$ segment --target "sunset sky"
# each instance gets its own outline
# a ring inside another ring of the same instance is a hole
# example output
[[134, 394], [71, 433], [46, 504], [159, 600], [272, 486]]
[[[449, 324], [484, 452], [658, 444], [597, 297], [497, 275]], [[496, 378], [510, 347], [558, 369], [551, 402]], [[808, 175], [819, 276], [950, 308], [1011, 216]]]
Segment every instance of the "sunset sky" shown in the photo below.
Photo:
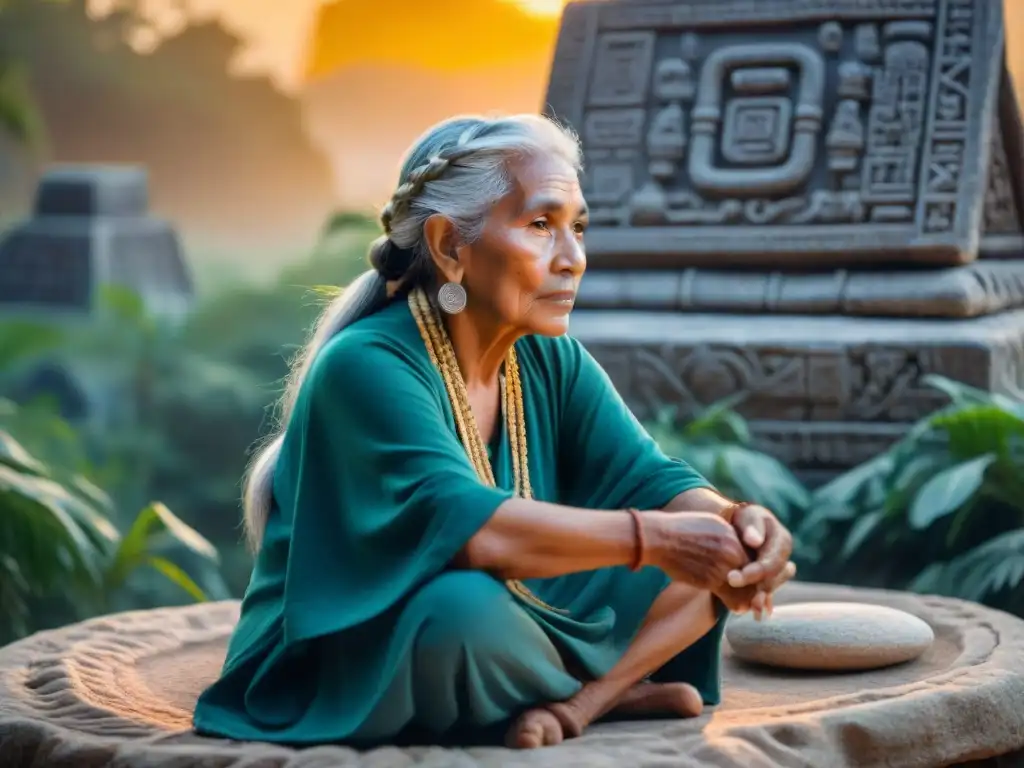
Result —
[[[244, 42], [232, 70], [269, 76], [283, 89], [293, 93], [301, 100], [305, 129], [312, 143], [327, 157], [337, 184], [338, 204], [348, 207], [379, 205], [393, 189], [395, 171], [406, 148], [430, 125], [454, 114], [537, 111], [543, 104], [560, 15], [566, 0], [132, 0], [165, 36], [175, 35], [189, 19], [216, 18]], [[1024, 76], [1024, 0], [1005, 0], [1006, 21], [1010, 43], [1010, 63], [1016, 77]], [[97, 14], [125, 0], [88, 0]]]
[[[218, 15], [229, 28], [248, 41], [248, 46], [238, 63], [242, 70], [268, 71], [278, 83], [290, 90], [295, 89], [304, 80], [307, 48], [319, 6], [329, 4], [325, 0], [190, 0], [188, 6], [195, 11]], [[553, 29], [566, 0], [504, 0], [526, 10], [540, 19], [544, 25]], [[365, 10], [367, 21], [381, 22], [381, 6], [389, 0], [353, 0], [352, 6], [362, 6], [356, 12]], [[146, 0], [157, 14], [165, 5], [165, 0]], [[432, 2], [440, 6], [453, 5], [447, 0], [419, 0]], [[437, 14], [439, 24], [445, 24], [445, 15], [440, 8]], [[460, 0], [455, 5], [474, 7], [471, 1]], [[101, 7], [111, 0], [90, 0]], [[354, 35], [353, 40], [358, 46], [359, 37]], [[406, 44], [405, 40], [395, 39], [396, 43]]]
[[[288, 90], [297, 90], [306, 79], [311, 40], [318, 9], [330, 0], [184, 0], [192, 12], [219, 17], [228, 27], [246, 41], [246, 47], [235, 64], [242, 71], [267, 73], [280, 85]], [[1024, 32], [1024, 4], [1005, 0], [1012, 66], [1018, 76], [1024, 69], [1024, 47], [1016, 42]], [[552, 40], [558, 16], [567, 0], [501, 0], [529, 11], [548, 31]], [[362, 17], [374, 27], [379, 27], [384, 19], [381, 13], [382, 6], [393, 10], [402, 3], [392, 0], [345, 0], [355, 18]], [[351, 61], [360, 54], [360, 43], [367, 43], [366, 38], [357, 34], [345, 41], [332, 41], [331, 47], [341, 63]], [[463, 9], [476, 7], [470, 0], [429, 0], [438, 6], [436, 16], [439, 28], [450, 22], [442, 6]], [[426, 48], [442, 58], [462, 55], [465, 46], [450, 48], [438, 45], [437, 39], [430, 46], [429, 35], [416, 35], [416, 39]], [[396, 34], [392, 40], [399, 57], [424, 53], [407, 50], [416, 41], [405, 35]], [[175, 0], [143, 0], [142, 4], [159, 16]], [[114, 4], [119, 0], [88, 0], [98, 9]], [[490, 30], [488, 44], [500, 48], [500, 41], [495, 38], [496, 27]], [[473, 67], [473, 55], [463, 56], [463, 66]], [[391, 15], [387, 22], [401, 21]]]

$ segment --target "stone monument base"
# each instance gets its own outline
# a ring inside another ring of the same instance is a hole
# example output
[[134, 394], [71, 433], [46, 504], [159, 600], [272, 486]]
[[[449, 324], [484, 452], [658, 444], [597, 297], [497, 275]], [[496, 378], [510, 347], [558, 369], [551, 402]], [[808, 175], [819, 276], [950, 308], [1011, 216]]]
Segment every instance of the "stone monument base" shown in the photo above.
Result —
[[927, 374], [941, 375], [989, 391], [1017, 395], [1024, 380], [1024, 309], [969, 319], [885, 318], [793, 315], [687, 314], [664, 312], [584, 309], [574, 312], [570, 331], [594, 354], [639, 418], [648, 418], [661, 406], [691, 407], [707, 405], [742, 392], [747, 396], [737, 410], [749, 419], [759, 446], [813, 482], [872, 458], [902, 436], [910, 425], [944, 404], [944, 396], [920, 381]]
[[698, 718], [602, 724], [559, 746], [517, 754], [501, 748], [445, 749], [434, 747], [384, 748], [363, 753], [332, 745], [300, 751], [271, 745], [200, 738], [189, 730], [196, 695], [217, 676], [237, 613], [235, 602], [118, 614], [36, 635], [0, 650], [0, 765], [40, 768], [181, 768], [326, 768], [395, 768], [422, 765], [474, 768], [506, 766], [609, 768], [613, 766], [656, 767], [778, 768], [899, 765], [908, 768], [1017, 764], [1024, 746], [1024, 622], [1006, 614], [957, 600], [820, 585], [790, 584], [779, 593], [779, 603], [855, 601], [889, 606], [919, 616], [934, 629], [936, 640], [916, 662], [854, 675], [793, 673], [741, 664], [725, 647], [722, 703]]

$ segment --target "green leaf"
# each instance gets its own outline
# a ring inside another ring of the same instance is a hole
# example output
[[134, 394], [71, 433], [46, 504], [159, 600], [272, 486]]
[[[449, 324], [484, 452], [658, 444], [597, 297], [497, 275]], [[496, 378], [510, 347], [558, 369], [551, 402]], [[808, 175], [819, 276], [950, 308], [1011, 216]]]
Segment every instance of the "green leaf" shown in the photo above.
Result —
[[885, 510], [876, 510], [859, 517], [849, 531], [841, 551], [841, 557], [848, 560], [866, 541], [885, 518]]
[[726, 397], [699, 411], [696, 416], [683, 426], [681, 433], [683, 440], [694, 440], [709, 439], [732, 444], [749, 444], [752, 438], [748, 423], [733, 410], [749, 396], [746, 392], [739, 392]]
[[835, 505], [844, 506], [854, 503], [859, 495], [863, 493], [867, 485], [874, 481], [888, 478], [894, 468], [894, 457], [888, 453], [884, 453], [847, 471], [820, 488], [813, 495], [813, 505]]
[[1019, 587], [1024, 580], [1024, 527], [1000, 535], [967, 552], [950, 562], [945, 568], [943, 591], [968, 600], [980, 600], [992, 593]]
[[156, 556], [146, 558], [145, 563], [159, 572], [169, 581], [175, 584], [188, 594], [197, 602], [206, 602], [208, 598], [202, 589], [190, 578], [186, 572], [174, 563], [164, 558]]
[[31, 455], [14, 437], [4, 430], [0, 430], [0, 463], [24, 473], [28, 473], [40, 476], [44, 476], [48, 474], [45, 466]]
[[726, 446], [721, 453], [726, 472], [745, 500], [760, 504], [771, 510], [785, 522], [807, 509], [810, 503], [810, 495], [806, 489], [781, 462], [771, 456], [739, 446]]
[[112, 500], [108, 494], [83, 475], [74, 474], [69, 479], [70, 490], [77, 493], [86, 501], [100, 510], [108, 514], [114, 512], [114, 505]]
[[161, 535], [168, 534], [174, 540], [188, 549], [215, 562], [219, 559], [216, 548], [197, 532], [174, 515], [161, 503], [155, 502], [140, 511], [128, 532], [121, 541], [108, 575], [108, 583], [115, 588], [124, 583], [132, 571], [144, 564], [151, 555], [151, 549]]
[[[69, 568], [94, 582], [98, 581], [100, 553], [92, 536], [84, 530], [70, 509], [80, 512], [76, 505], [84, 506], [57, 483], [45, 478], [21, 474], [6, 466], [0, 464], [0, 492], [3, 496], [0, 507], [4, 516], [10, 515], [13, 519], [4, 521], [8, 525], [21, 525], [22, 537], [36, 538], [39, 548], [48, 548], [54, 557], [66, 559]], [[11, 553], [14, 557], [20, 557], [18, 550], [14, 548]]]
[[957, 510], [971, 498], [981, 487], [986, 470], [994, 463], [997, 458], [995, 454], [987, 454], [949, 468], [937, 474], [924, 484], [914, 499], [908, 513], [908, 520], [911, 527], [916, 530], [924, 530], [941, 518]]
[[47, 354], [60, 346], [65, 341], [65, 334], [55, 326], [18, 320], [5, 320], [0, 326], [0, 370], [6, 371], [25, 361]]
[[906, 462], [899, 466], [894, 474], [893, 489], [900, 492], [913, 491], [928, 478], [945, 468], [949, 463], [949, 458], [944, 453], [922, 452], [911, 455]]
[[945, 431], [948, 436], [949, 453], [960, 460], [991, 452], [997, 454], [1002, 460], [1009, 460], [1011, 441], [1024, 435], [1024, 420], [1012, 413], [992, 405], [972, 405], [936, 416], [931, 420], [935, 426]]
[[921, 378], [921, 383], [938, 390], [947, 395], [952, 403], [956, 405], [993, 405], [1010, 410], [1014, 410], [1018, 404], [1009, 398], [996, 393], [991, 393], [949, 378], [933, 374], [929, 374]]

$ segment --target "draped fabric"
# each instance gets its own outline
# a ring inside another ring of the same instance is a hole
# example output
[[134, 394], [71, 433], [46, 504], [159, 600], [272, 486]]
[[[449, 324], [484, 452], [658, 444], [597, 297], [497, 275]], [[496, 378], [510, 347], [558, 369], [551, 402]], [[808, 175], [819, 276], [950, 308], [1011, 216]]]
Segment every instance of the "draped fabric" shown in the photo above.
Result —
[[[531, 705], [570, 697], [581, 685], [565, 669], [566, 658], [595, 676], [605, 673], [623, 653], [667, 579], [655, 569], [614, 568], [526, 582], [557, 613], [520, 600], [486, 573], [450, 570], [449, 562], [512, 494], [512, 461], [504, 423], [491, 446], [497, 488], [480, 482], [458, 437], [443, 381], [430, 361], [406, 302], [399, 300], [339, 333], [318, 355], [298, 397], [276, 470], [273, 507], [220, 678], [201, 695], [194, 714], [197, 731], [224, 737], [295, 744], [387, 741], [414, 730], [438, 737], [499, 725]], [[686, 464], [665, 456], [626, 407], [602, 369], [575, 339], [529, 336], [516, 343], [523, 383], [530, 473], [535, 499], [596, 509], [659, 509], [681, 492], [708, 484]], [[662, 672], [697, 685], [710, 704], [718, 699], [719, 627]]]

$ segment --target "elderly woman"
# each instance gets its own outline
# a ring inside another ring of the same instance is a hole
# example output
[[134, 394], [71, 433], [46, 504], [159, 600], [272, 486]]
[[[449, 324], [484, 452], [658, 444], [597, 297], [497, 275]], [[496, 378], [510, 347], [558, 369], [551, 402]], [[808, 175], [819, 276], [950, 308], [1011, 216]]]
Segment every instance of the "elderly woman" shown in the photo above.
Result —
[[372, 267], [326, 310], [283, 398], [283, 431], [259, 454], [248, 479], [244, 503], [248, 535], [259, 553], [220, 679], [202, 694], [195, 711], [195, 729], [210, 735], [302, 745], [331, 742], [368, 745], [408, 738], [475, 741], [504, 728], [508, 746], [524, 748], [560, 743], [604, 715], [694, 716], [720, 699], [719, 656], [724, 620], [729, 610], [770, 613], [772, 592], [793, 574], [790, 535], [766, 508], [726, 500], [684, 462], [666, 457], [629, 411], [598, 364], [566, 331], [585, 263], [586, 208], [578, 178], [581, 154], [574, 135], [538, 115], [499, 119], [460, 118], [439, 124], [418, 141], [401, 169], [400, 183], [381, 215], [385, 235], [371, 249]]

